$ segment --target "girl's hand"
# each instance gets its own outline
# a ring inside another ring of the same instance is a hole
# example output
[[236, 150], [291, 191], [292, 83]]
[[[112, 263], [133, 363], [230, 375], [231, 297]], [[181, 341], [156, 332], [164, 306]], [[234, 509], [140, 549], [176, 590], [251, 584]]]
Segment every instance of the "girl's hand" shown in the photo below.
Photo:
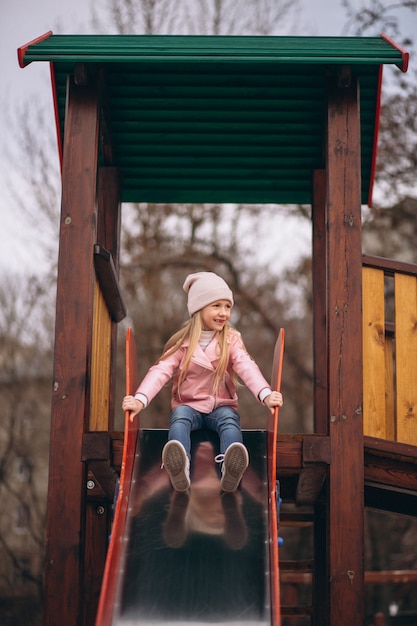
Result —
[[271, 411], [271, 413], [274, 413], [274, 409], [276, 406], [281, 407], [283, 404], [283, 398], [281, 393], [276, 391], [272, 391], [270, 395], [269, 395], [264, 399], [264, 403]]
[[144, 404], [140, 401], [133, 397], [135, 396], [127, 395], [129, 396], [125, 396], [122, 402], [122, 409], [125, 411], [130, 411], [129, 421], [133, 422], [134, 417], [144, 408]]

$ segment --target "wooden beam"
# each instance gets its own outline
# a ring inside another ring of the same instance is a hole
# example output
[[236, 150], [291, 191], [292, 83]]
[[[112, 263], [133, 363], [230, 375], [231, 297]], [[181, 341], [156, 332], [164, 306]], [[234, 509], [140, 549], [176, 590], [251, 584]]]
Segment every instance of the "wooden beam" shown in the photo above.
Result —
[[395, 489], [388, 489], [380, 484], [371, 484], [365, 483], [365, 505], [370, 508], [377, 509], [377, 510], [415, 517], [417, 517], [417, 497], [415, 491], [406, 492]]
[[[106, 503], [106, 510], [108, 504], [112, 504], [117, 486], [118, 475], [116, 473], [112, 468], [109, 462], [103, 461], [92, 461], [88, 463], [88, 468], [96, 487], [102, 491], [104, 495]], [[88, 492], [88, 496], [90, 499], [93, 494]], [[109, 524], [110, 522], [110, 515], [109, 517]]]
[[84, 603], [83, 544], [80, 529], [84, 528], [86, 467], [81, 460], [82, 434], [86, 430], [88, 399], [88, 365], [91, 339], [93, 296], [93, 266], [92, 251], [96, 233], [96, 193], [98, 149], [98, 97], [94, 82], [90, 80], [87, 86], [79, 86], [69, 77], [67, 87], [67, 106], [62, 175], [62, 195], [57, 287], [56, 321], [51, 430], [48, 502], [46, 528], [45, 603], [44, 622], [46, 626], [81, 624]]
[[98, 174], [98, 212], [97, 235], [97, 243], [99, 244], [111, 253], [117, 278], [119, 273], [120, 234], [121, 224], [121, 207], [120, 198], [121, 188], [119, 170], [114, 167], [100, 167]]
[[312, 256], [313, 292], [313, 348], [314, 370], [314, 432], [320, 434], [328, 434], [327, 405], [328, 398], [327, 381], [327, 363], [326, 282], [327, 267], [326, 228], [326, 170], [318, 170], [313, 172], [312, 233], [313, 239]]
[[111, 133], [111, 126], [110, 121], [111, 117], [107, 86], [106, 68], [102, 67], [98, 70], [98, 79], [99, 83], [101, 108], [100, 113], [100, 142], [104, 163], [107, 167], [113, 165], [113, 143]]
[[307, 617], [311, 616], [312, 612], [312, 606], [295, 606], [281, 605], [281, 616], [286, 617], [287, 619], [291, 616], [295, 616], [295, 619], [303, 617]]
[[364, 549], [363, 459], [362, 378], [361, 293], [361, 162], [359, 104], [359, 86], [354, 78], [349, 83], [344, 70], [341, 82], [337, 76], [329, 80], [326, 158], [327, 180], [327, 223], [328, 229], [327, 260], [328, 386], [329, 429], [331, 452], [329, 480], [328, 559], [330, 590], [330, 626], [347, 626], [364, 623], [363, 553]]
[[111, 440], [110, 433], [106, 432], [89, 432], [83, 434], [82, 443], [82, 459], [84, 462], [95, 461], [111, 461]]
[[[103, 502], [98, 501], [87, 500], [86, 507], [85, 537], [86, 537], [84, 557], [84, 565], [86, 574], [89, 578], [84, 590], [82, 624], [85, 626], [89, 626], [95, 623], [96, 608], [98, 603], [107, 551], [109, 533], [111, 531], [108, 512], [111, 507], [105, 499]], [[70, 624], [66, 620], [65, 624]]]
[[[303, 527], [312, 526], [314, 522], [314, 517], [312, 513], [300, 513], [296, 510], [286, 511], [284, 510], [280, 510], [280, 527], [284, 526], [299, 527]], [[281, 569], [281, 561], [280, 564], [280, 571]]]
[[330, 439], [328, 436], [319, 435], [313, 434], [315, 435], [304, 435], [302, 443], [303, 450], [302, 451], [303, 465], [316, 463], [329, 465], [331, 460]]
[[302, 453], [303, 463], [303, 468], [299, 477], [296, 494], [296, 505], [312, 505], [316, 503], [319, 497], [328, 474], [328, 468], [330, 461], [330, 441], [329, 437], [321, 435], [305, 435], [303, 439], [303, 449]]
[[107, 432], [90, 432], [83, 435], [82, 456], [82, 460], [88, 464], [89, 478], [96, 484], [88, 486], [88, 498], [96, 498], [99, 496], [109, 502], [113, 501], [118, 475], [112, 465], [111, 443], [110, 434]]
[[363, 266], [372, 268], [383, 269], [386, 276], [394, 276], [396, 272], [407, 274], [411, 276], [417, 276], [417, 267], [415, 264], [407, 263], [382, 257], [367, 255], [362, 255], [362, 260]]
[[386, 459], [365, 453], [364, 463], [365, 479], [368, 482], [377, 483], [391, 489], [402, 490], [407, 490], [416, 492], [417, 488], [417, 467], [415, 464], [396, 461], [393, 459]]
[[[365, 572], [365, 584], [404, 584], [412, 582], [417, 582], [417, 570], [381, 570], [379, 571], [369, 571]], [[291, 568], [284, 563], [284, 567], [280, 561], [280, 577], [281, 583], [303, 585], [312, 583], [313, 577], [312, 572], [308, 570], [304, 571], [297, 567], [297, 563], [294, 564], [294, 568]]]
[[364, 470], [365, 492], [365, 505], [372, 508], [407, 515], [417, 515], [417, 446], [368, 437], [364, 437]]
[[314, 571], [312, 593], [312, 604], [314, 608], [314, 616], [313, 623], [319, 625], [325, 626], [329, 624], [330, 616], [330, 592], [329, 569], [328, 531], [329, 523], [329, 508], [327, 505], [329, 498], [329, 481], [325, 483], [326, 497], [321, 501], [317, 501], [314, 506], [314, 525], [313, 529], [314, 555]]
[[405, 461], [408, 462], [417, 464], [417, 446], [409, 444], [386, 440], [368, 436], [364, 436], [364, 443], [365, 451], [372, 454]]

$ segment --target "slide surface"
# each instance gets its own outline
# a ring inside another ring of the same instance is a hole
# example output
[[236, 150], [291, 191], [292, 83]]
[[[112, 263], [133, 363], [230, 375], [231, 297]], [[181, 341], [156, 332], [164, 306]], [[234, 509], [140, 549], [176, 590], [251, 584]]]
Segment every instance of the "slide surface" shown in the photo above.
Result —
[[[243, 478], [240, 489], [234, 494], [221, 493], [219, 466], [213, 462], [218, 451], [218, 435], [209, 431], [197, 431], [192, 438], [191, 487], [189, 494], [173, 492], [167, 473], [161, 467], [161, 453], [168, 436], [168, 430], [141, 429], [126, 416], [126, 435], [119, 493], [97, 617], [96, 626], [118, 626], [202, 624], [242, 624], [248, 626], [279, 625], [279, 579], [277, 549], [277, 520], [276, 509], [271, 513], [270, 507], [275, 505], [275, 483], [271, 485], [271, 472], [275, 462], [276, 446], [270, 450], [277, 426], [278, 416], [278, 411], [269, 419], [266, 431], [243, 431], [244, 442], [249, 451], [250, 465]], [[128, 334], [127, 347], [127, 391], [133, 390], [135, 371], [133, 337]], [[273, 386], [278, 389], [281, 373], [273, 369]], [[282, 344], [278, 351], [282, 366]], [[279, 377], [278, 388], [274, 382], [274, 375]]]

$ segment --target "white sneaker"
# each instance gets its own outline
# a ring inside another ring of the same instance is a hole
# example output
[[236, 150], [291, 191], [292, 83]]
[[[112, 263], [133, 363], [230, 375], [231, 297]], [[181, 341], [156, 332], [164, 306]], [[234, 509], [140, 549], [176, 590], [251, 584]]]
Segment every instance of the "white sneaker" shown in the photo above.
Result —
[[172, 440], [167, 442], [164, 447], [162, 453], [162, 466], [166, 469], [173, 487], [177, 491], [187, 491], [190, 487], [190, 463], [184, 447], [182, 443], [176, 440]]
[[227, 449], [224, 455], [218, 455], [215, 460], [223, 463], [221, 468], [222, 474], [221, 482], [220, 486], [223, 491], [228, 492], [233, 492], [237, 490], [243, 475], [249, 463], [249, 456], [246, 448], [241, 442], [237, 442], [230, 445]]

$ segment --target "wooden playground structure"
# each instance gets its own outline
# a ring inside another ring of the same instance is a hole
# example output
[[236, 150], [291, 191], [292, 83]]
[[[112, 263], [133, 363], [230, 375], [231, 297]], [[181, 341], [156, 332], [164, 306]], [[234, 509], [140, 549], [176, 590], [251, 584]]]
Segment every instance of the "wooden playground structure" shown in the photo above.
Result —
[[[363, 626], [365, 586], [370, 574], [364, 571], [364, 507], [417, 516], [417, 266], [362, 255], [361, 205], [370, 202], [375, 168], [382, 67], [391, 63], [406, 72], [409, 56], [386, 36], [371, 38], [270, 37], [58, 36], [48, 33], [18, 50], [21, 67], [38, 60], [50, 63], [62, 181], [48, 506], [46, 531], [45, 626], [91, 626], [95, 620], [106, 558], [114, 494], [122, 458], [123, 434], [114, 432], [116, 325], [126, 314], [118, 278], [121, 202], [190, 202], [311, 203], [314, 313], [314, 433], [277, 436], [277, 473], [283, 498], [312, 507], [314, 562], [308, 576], [313, 588], [311, 605], [306, 611], [315, 626]], [[281, 569], [281, 585], [302, 579], [302, 575]], [[395, 295], [392, 311], [386, 304], [386, 281], [391, 281]], [[281, 615], [296, 618], [303, 610], [281, 606]], [[281, 619], [270, 617], [275, 626]]]

